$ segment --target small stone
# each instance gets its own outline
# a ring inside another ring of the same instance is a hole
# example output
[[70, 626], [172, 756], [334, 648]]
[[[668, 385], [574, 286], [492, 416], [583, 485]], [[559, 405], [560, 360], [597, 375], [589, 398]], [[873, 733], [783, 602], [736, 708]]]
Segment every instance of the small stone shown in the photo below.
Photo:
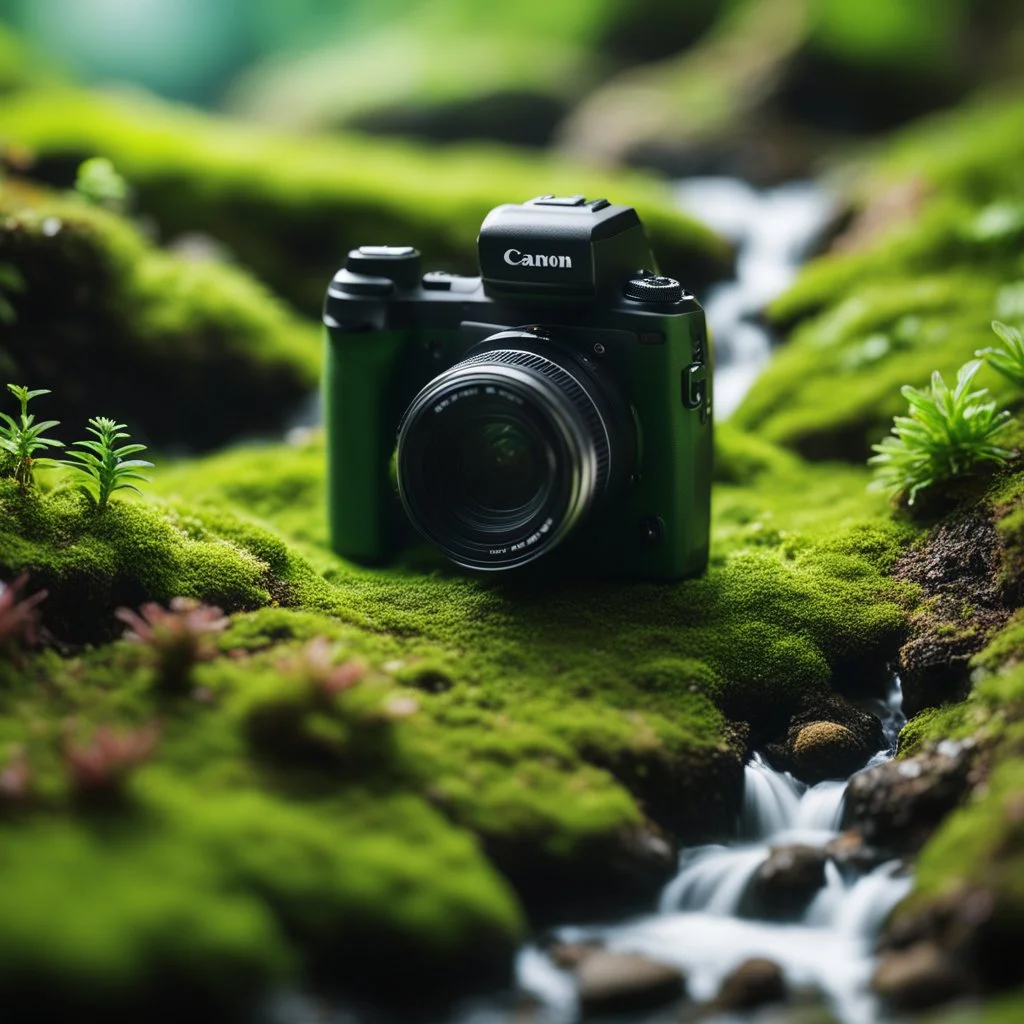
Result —
[[844, 725], [830, 721], [811, 722], [799, 729], [792, 741], [791, 756], [797, 774], [806, 781], [813, 783], [827, 779], [845, 778], [855, 771], [861, 768], [870, 754], [852, 731]]
[[898, 1010], [918, 1011], [939, 1005], [963, 993], [964, 981], [955, 963], [933, 943], [922, 942], [905, 949], [888, 952], [881, 958], [872, 980], [872, 989]]
[[588, 958], [603, 948], [598, 942], [577, 942], [575, 943], [560, 943], [553, 946], [548, 952], [553, 963], [560, 968], [567, 970], [573, 970], [577, 968]]
[[727, 974], [721, 984], [715, 1003], [716, 1008], [725, 1011], [739, 1011], [752, 1009], [773, 1002], [784, 1001], [788, 995], [788, 988], [781, 967], [772, 960], [765, 958], [752, 958], [745, 961]]
[[755, 874], [741, 904], [741, 912], [748, 916], [775, 919], [794, 919], [800, 917], [825, 881], [825, 867], [828, 857], [823, 849], [802, 844], [793, 844], [774, 848]]
[[616, 1013], [643, 1010], [660, 1006], [680, 998], [685, 994], [685, 977], [678, 968], [636, 954], [618, 953], [600, 950], [584, 958], [576, 972], [578, 992], [581, 1008], [584, 1014]]

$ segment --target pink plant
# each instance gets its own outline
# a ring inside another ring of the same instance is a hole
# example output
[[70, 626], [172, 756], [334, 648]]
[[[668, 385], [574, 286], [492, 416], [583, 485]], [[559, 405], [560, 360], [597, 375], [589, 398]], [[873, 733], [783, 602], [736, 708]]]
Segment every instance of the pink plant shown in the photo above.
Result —
[[225, 630], [230, 622], [220, 608], [203, 604], [191, 598], [174, 597], [167, 609], [154, 602], [143, 604], [138, 612], [122, 607], [115, 610], [115, 616], [129, 627], [124, 636], [126, 640], [148, 647], [154, 654], [161, 684], [165, 690], [180, 692], [186, 688], [192, 668], [196, 663], [213, 659], [217, 654], [217, 649], [209, 637]]
[[66, 737], [63, 749], [64, 761], [76, 796], [88, 799], [117, 795], [128, 775], [151, 756], [159, 741], [160, 729], [154, 721], [137, 728], [118, 731], [107, 725], [100, 725], [87, 741], [75, 741], [70, 736]]
[[36, 607], [48, 596], [48, 591], [41, 590], [23, 599], [19, 599], [19, 592], [27, 583], [28, 575], [24, 573], [8, 585], [0, 584], [0, 647], [11, 646], [19, 642], [32, 647], [38, 642], [39, 615]]
[[330, 698], [354, 687], [367, 673], [366, 665], [353, 658], [336, 665], [337, 648], [325, 637], [320, 636], [309, 641], [297, 657], [283, 660], [278, 666], [282, 671], [301, 676], [325, 697]]
[[7, 763], [0, 771], [0, 807], [9, 804], [16, 804], [25, 803], [31, 794], [33, 778], [33, 774], [27, 758], [25, 747], [18, 746], [13, 751]]

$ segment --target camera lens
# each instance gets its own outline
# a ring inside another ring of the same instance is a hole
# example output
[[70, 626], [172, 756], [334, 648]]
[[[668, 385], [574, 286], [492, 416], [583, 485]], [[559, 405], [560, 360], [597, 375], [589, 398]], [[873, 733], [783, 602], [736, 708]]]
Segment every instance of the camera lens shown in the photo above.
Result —
[[484, 516], [500, 517], [519, 513], [531, 506], [542, 493], [546, 481], [547, 458], [542, 439], [524, 425], [515, 422], [507, 417], [489, 418], [482, 416], [467, 425], [466, 435], [456, 441], [451, 466], [456, 470], [450, 491], [468, 509], [479, 509]]
[[399, 491], [405, 510], [418, 530], [457, 564], [476, 569], [507, 569], [531, 562], [555, 548], [597, 505], [626, 467], [636, 439], [620, 436], [621, 411], [609, 389], [570, 354], [539, 343], [532, 333], [509, 331], [489, 339], [490, 344], [505, 343], [468, 358], [438, 376], [419, 393], [408, 408], [399, 431], [397, 464]]

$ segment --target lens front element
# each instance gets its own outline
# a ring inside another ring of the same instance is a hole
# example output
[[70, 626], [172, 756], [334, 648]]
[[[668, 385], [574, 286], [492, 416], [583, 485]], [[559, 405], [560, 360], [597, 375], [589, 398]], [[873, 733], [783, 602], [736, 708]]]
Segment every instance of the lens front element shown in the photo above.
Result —
[[[611, 447], [598, 387], [576, 368], [569, 368], [550, 354], [516, 348], [489, 350], [459, 363], [430, 382], [411, 403], [398, 433], [398, 486], [403, 505], [416, 528], [452, 560], [466, 568], [503, 569], [526, 564], [551, 550], [578, 524], [608, 486]], [[535, 337], [506, 331], [511, 340], [529, 339], [536, 346]]]

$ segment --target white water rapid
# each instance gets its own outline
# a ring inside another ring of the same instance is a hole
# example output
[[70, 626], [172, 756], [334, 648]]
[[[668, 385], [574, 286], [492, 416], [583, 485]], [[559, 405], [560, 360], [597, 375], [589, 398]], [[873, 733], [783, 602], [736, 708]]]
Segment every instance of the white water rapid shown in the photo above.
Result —
[[[791, 987], [813, 987], [821, 992], [842, 1024], [870, 1024], [877, 1019], [877, 1006], [867, 987], [873, 965], [872, 944], [885, 915], [909, 891], [910, 881], [896, 861], [880, 865], [868, 873], [846, 872], [830, 860], [826, 863], [825, 882], [798, 922], [782, 923], [740, 916], [741, 902], [756, 873], [775, 847], [799, 844], [822, 848], [837, 835], [847, 782], [827, 781], [808, 787], [755, 755], [745, 768], [744, 799], [735, 842], [690, 848], [681, 854], [679, 872], [662, 893], [658, 914], [608, 927], [565, 927], [556, 932], [559, 942], [599, 941], [609, 950], [636, 953], [680, 967], [687, 976], [689, 997], [700, 1001], [713, 999], [725, 974], [750, 957], [765, 957], [778, 963]], [[542, 950], [532, 945], [521, 952], [517, 964], [517, 985], [543, 1005], [536, 1024], [572, 1024], [579, 1019], [575, 986], [571, 974], [557, 967]], [[876, 753], [865, 768], [890, 758], [903, 719], [898, 681], [894, 681], [887, 701], [877, 703], [890, 748]], [[661, 1014], [643, 1015], [644, 1024], [678, 1019], [678, 1010], [670, 1009]], [[479, 1015], [463, 1018], [461, 1024], [496, 1022], [500, 1018]]]

